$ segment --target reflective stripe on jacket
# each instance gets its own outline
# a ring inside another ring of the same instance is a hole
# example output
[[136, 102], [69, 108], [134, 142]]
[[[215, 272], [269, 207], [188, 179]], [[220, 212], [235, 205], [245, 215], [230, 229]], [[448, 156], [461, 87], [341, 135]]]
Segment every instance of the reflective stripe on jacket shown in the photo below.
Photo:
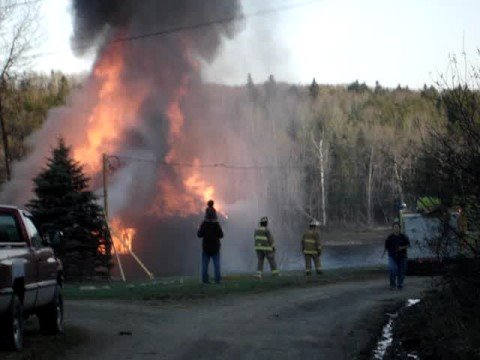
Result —
[[256, 229], [254, 234], [255, 244], [255, 250], [260, 251], [273, 251], [273, 240], [268, 229], [264, 227], [259, 227], [261, 228]]
[[303, 236], [302, 239], [302, 249], [304, 254], [312, 255], [316, 255], [320, 253], [321, 253], [322, 247], [321, 247], [319, 235], [317, 231], [308, 230]]

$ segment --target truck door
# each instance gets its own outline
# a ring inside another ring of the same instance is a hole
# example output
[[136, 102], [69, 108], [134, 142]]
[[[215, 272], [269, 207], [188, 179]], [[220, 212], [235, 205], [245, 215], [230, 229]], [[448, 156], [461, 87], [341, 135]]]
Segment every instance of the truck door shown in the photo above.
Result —
[[56, 284], [57, 283], [56, 278], [57, 262], [54, 256], [53, 250], [49, 247], [45, 246], [37, 229], [32, 220], [27, 216], [23, 216], [26, 229], [29, 236], [35, 256], [37, 271], [37, 278], [38, 292], [35, 307], [39, 307], [45, 305], [53, 298]]
[[24, 297], [24, 309], [27, 310], [33, 306], [37, 295], [37, 289], [36, 282], [37, 274], [36, 263], [33, 252], [30, 248], [28, 240], [21, 224], [21, 219], [15, 210], [4, 210], [0, 212], [0, 262], [4, 263], [11, 268], [12, 276], [11, 282], [18, 280], [23, 281], [25, 290]]

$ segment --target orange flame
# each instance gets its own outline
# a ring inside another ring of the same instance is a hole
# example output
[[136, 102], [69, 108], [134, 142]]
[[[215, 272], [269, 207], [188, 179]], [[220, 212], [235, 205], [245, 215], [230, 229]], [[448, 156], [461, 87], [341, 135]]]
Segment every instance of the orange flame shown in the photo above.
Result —
[[[150, 84], [143, 79], [137, 83], [123, 78], [126, 68], [125, 55], [128, 51], [128, 44], [111, 43], [106, 49], [95, 65], [93, 72], [93, 84], [97, 84], [90, 97], [97, 100], [85, 116], [87, 123], [84, 138], [80, 145], [74, 147], [73, 154], [75, 159], [85, 166], [86, 172], [90, 175], [98, 174], [101, 169], [101, 153], [113, 154], [118, 150], [123, 134], [129, 129], [134, 127], [140, 120], [140, 109], [151, 88]], [[185, 157], [185, 141], [183, 133], [186, 120], [182, 108], [182, 103], [186, 95], [190, 80], [189, 75], [184, 75], [180, 80], [175, 91], [171, 95], [166, 111], [169, 124], [168, 142], [169, 150], [164, 159], [167, 164], [171, 164], [194, 161], [194, 167], [174, 167], [172, 171], [177, 175], [170, 178], [163, 176], [157, 184], [158, 194], [151, 205], [150, 212], [158, 216], [185, 216], [201, 213], [208, 200], [212, 199], [216, 200], [219, 212], [221, 207], [216, 196], [215, 187], [204, 178], [198, 166], [200, 162], [192, 157]], [[123, 227], [119, 219], [115, 218], [111, 223], [113, 239], [118, 253], [128, 253], [136, 233], [135, 229]], [[198, 70], [198, 64], [188, 52], [188, 41], [184, 41], [185, 55], [194, 69]]]
[[[184, 179], [184, 185], [187, 190], [196, 197], [202, 199], [203, 201], [202, 205], [204, 205], [210, 200], [215, 199], [215, 189], [213, 185], [208, 184], [208, 182], [202, 179], [199, 172], [195, 171], [189, 176]], [[217, 200], [215, 203], [215, 207], [218, 213], [222, 214], [226, 218], [228, 218], [227, 214], [223, 210], [223, 205]], [[198, 169], [200, 164], [199, 160], [195, 158], [194, 165]], [[192, 211], [192, 213], [198, 213], [198, 207], [196, 211]]]
[[186, 89], [186, 85], [188, 81], [188, 77], [184, 76], [182, 83], [175, 93], [169, 105], [166, 113], [170, 123], [170, 129], [169, 133], [168, 142], [170, 146], [170, 149], [165, 158], [165, 161], [168, 163], [174, 162], [176, 157], [176, 153], [174, 147], [175, 142], [180, 138], [185, 119], [184, 115], [181, 109], [181, 102], [183, 98], [187, 93]]
[[[199, 171], [200, 160], [194, 158], [193, 167], [175, 168], [176, 172], [182, 179], [183, 186], [186, 191], [179, 193], [179, 186], [164, 179], [157, 184], [160, 191], [150, 211], [158, 216], [180, 216], [185, 217], [192, 214], [197, 214], [201, 212], [207, 201], [214, 198], [215, 194], [215, 190], [214, 186], [208, 183], [202, 177]], [[185, 76], [180, 87], [176, 91], [168, 107], [167, 114], [170, 123], [169, 140], [170, 149], [165, 158], [166, 163], [174, 163], [178, 161], [178, 156], [177, 147], [179, 146], [178, 141], [181, 137], [182, 131], [185, 121], [185, 117], [182, 111], [181, 102], [187, 93], [188, 76]], [[217, 210], [221, 211], [218, 205]]]
[[90, 174], [98, 172], [101, 167], [101, 154], [114, 152], [117, 147], [116, 143], [126, 129], [133, 126], [138, 120], [137, 115], [141, 104], [149, 88], [143, 84], [138, 88], [133, 89], [124, 84], [121, 77], [125, 66], [123, 55], [125, 51], [125, 45], [121, 46], [114, 44], [109, 47], [94, 68], [93, 75], [99, 85], [96, 104], [89, 115], [85, 142], [80, 146], [74, 149], [74, 158], [85, 166], [86, 171]]
[[136, 232], [135, 228], [124, 227], [121, 222], [118, 218], [114, 218], [111, 222], [110, 228], [111, 226], [112, 237], [114, 245], [114, 249], [120, 254], [129, 254], [132, 249], [132, 247]]

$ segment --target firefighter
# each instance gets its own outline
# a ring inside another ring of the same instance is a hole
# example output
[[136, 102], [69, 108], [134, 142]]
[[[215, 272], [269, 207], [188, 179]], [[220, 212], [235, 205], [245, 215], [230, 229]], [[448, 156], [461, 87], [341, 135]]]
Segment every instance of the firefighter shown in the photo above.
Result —
[[320, 260], [320, 256], [322, 251], [322, 247], [320, 242], [320, 238], [318, 230], [319, 223], [314, 219], [310, 224], [308, 229], [302, 237], [302, 251], [305, 257], [305, 261], [306, 275], [310, 277], [312, 270], [312, 259], [315, 266], [316, 274], [321, 274], [322, 273]]
[[255, 250], [257, 254], [258, 261], [256, 277], [261, 279], [263, 270], [264, 262], [266, 257], [270, 266], [271, 272], [273, 276], [277, 276], [279, 273], [275, 260], [275, 248], [273, 236], [268, 228], [268, 217], [262, 217], [260, 221], [260, 227], [256, 229], [254, 234], [255, 244]]

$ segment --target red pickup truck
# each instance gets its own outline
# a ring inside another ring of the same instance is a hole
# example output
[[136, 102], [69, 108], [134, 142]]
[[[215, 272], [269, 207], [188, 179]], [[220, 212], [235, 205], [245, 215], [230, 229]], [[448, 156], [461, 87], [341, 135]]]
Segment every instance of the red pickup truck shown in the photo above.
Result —
[[31, 315], [36, 315], [39, 320], [41, 332], [51, 334], [61, 332], [63, 324], [62, 275], [62, 263], [55, 255], [51, 247], [53, 241], [60, 242], [61, 232], [54, 233], [51, 238], [42, 237], [34, 224], [31, 214], [15, 207], [0, 205], [0, 341], [4, 347], [17, 350], [23, 347], [23, 319]]

